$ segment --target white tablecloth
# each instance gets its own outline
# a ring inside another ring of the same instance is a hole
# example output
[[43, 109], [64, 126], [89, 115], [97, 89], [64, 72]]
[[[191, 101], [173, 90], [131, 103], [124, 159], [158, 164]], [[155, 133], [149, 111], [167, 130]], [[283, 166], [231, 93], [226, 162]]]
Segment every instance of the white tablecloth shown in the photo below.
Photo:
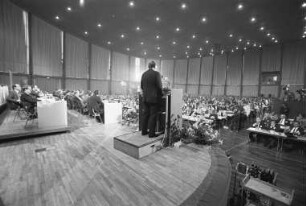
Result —
[[122, 105], [121, 103], [113, 102], [103, 101], [104, 105], [104, 124], [108, 124], [121, 122], [122, 118]]
[[66, 127], [68, 126], [67, 117], [67, 102], [65, 101], [45, 100], [37, 102], [38, 123], [38, 128], [57, 127]]

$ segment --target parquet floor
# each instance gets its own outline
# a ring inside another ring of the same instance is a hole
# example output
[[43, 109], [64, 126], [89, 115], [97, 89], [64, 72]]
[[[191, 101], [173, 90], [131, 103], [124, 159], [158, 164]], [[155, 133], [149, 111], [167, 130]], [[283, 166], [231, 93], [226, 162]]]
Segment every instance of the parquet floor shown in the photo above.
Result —
[[74, 132], [8, 142], [0, 144], [0, 198], [5, 206], [33, 206], [47, 205], [64, 206], [73, 205], [102, 206], [113, 205], [117, 206], [126, 205], [134, 206], [155, 205], [167, 205], [171, 206], [178, 205], [186, 199], [198, 186], [205, 178], [209, 170], [211, 163], [209, 152], [207, 148], [196, 149], [192, 147], [170, 148], [164, 149], [140, 160], [135, 159], [113, 149], [113, 137], [132, 132], [131, 128], [117, 124], [105, 126], [69, 110], [69, 118], [75, 126]]

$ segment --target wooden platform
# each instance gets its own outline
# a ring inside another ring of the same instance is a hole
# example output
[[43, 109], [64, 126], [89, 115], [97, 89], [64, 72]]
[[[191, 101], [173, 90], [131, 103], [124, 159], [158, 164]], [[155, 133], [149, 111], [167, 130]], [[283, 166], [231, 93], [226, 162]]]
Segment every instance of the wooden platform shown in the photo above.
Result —
[[17, 138], [25, 138], [37, 136], [47, 135], [64, 132], [68, 132], [72, 131], [70, 126], [64, 127], [49, 127], [39, 128], [38, 125], [37, 119], [32, 120], [28, 122], [26, 126], [26, 121], [25, 119], [21, 119], [17, 116], [15, 119], [16, 111], [7, 111], [6, 113], [5, 111], [5, 116], [1, 118], [3, 118], [2, 124], [0, 126], [0, 141], [7, 140], [11, 140]]
[[142, 137], [141, 132], [134, 132], [136, 133], [127, 134], [119, 136], [114, 138], [114, 148], [126, 154], [138, 159], [149, 155], [157, 151], [159, 146], [161, 146], [161, 142], [163, 138], [163, 134], [158, 137], [154, 138], [149, 138], [147, 135]]

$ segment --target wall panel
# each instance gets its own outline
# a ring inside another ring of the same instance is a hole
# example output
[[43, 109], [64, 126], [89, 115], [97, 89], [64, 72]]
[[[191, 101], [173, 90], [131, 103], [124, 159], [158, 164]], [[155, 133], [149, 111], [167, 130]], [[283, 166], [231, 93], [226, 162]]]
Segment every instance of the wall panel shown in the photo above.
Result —
[[61, 89], [62, 87], [62, 79], [60, 78], [54, 78], [38, 77], [34, 77], [33, 82], [33, 84], [38, 86], [42, 91], [45, 91], [52, 92], [58, 89]]
[[161, 65], [161, 75], [163, 75], [163, 77], [167, 77], [169, 80], [172, 86], [173, 84], [173, 76], [174, 60], [162, 60]]
[[198, 95], [198, 85], [188, 85], [187, 88], [187, 94], [192, 95]]
[[[146, 71], [145, 63], [145, 59], [136, 57], [131, 57], [130, 74], [130, 81], [135, 82], [140, 82], [143, 72]], [[137, 62], [137, 66], [136, 68], [136, 64]]]
[[198, 95], [202, 95], [209, 96], [210, 95], [211, 87], [212, 86], [202, 86], [201, 84], [200, 89], [200, 94]]
[[304, 84], [304, 78], [306, 67], [306, 40], [301, 41], [283, 45], [284, 46], [283, 58], [282, 71], [282, 85], [290, 84], [291, 85], [295, 85], [299, 86]]
[[259, 81], [259, 76], [260, 58], [260, 51], [258, 50], [254, 50], [248, 49], [250, 50], [245, 51], [244, 56], [244, 65], [243, 76], [243, 80], [242, 84], [245, 85], [258, 85]]
[[0, 71], [6, 72], [10, 71], [17, 73], [28, 73], [27, 52], [26, 36], [23, 18], [23, 11], [19, 8], [7, 0], [1, 0], [0, 3], [0, 64]]
[[88, 84], [87, 80], [83, 79], [66, 79], [66, 89], [71, 90], [85, 90], [83, 91], [87, 90], [87, 84]]
[[109, 83], [108, 85], [108, 80], [91, 80], [90, 82], [90, 86], [92, 91], [99, 90], [100, 94], [106, 95], [107, 93], [108, 95], [108, 89]]
[[[241, 75], [243, 59], [242, 52], [234, 52], [236, 53], [231, 53], [228, 58], [228, 62], [227, 81], [227, 85], [234, 86], [240, 86], [241, 84]], [[235, 94], [237, 93], [233, 90], [233, 91]], [[230, 93], [232, 93], [231, 91]]]
[[242, 92], [242, 96], [249, 97], [257, 97], [258, 95], [258, 86], [249, 86], [245, 85], [244, 87], [243, 85]]
[[280, 71], [281, 53], [281, 48], [279, 44], [278, 45], [268, 46], [263, 48], [262, 65], [262, 71], [272, 72], [275, 71]]
[[175, 84], [174, 87], [176, 89], [183, 89], [183, 93], [185, 93], [185, 87], [187, 87], [183, 84]]
[[187, 70], [187, 60], [185, 59], [183, 60], [176, 60], [175, 67], [175, 84], [186, 84]]
[[112, 95], [123, 95], [127, 94], [127, 88], [126, 86], [122, 86], [120, 81], [112, 81]]
[[100, 79], [104, 80], [109, 79], [110, 67], [110, 51], [101, 47], [94, 45], [92, 45], [91, 60], [91, 79]]
[[219, 96], [223, 96], [224, 94], [224, 86], [213, 86], [213, 88], [212, 95]]
[[212, 81], [213, 69], [213, 56], [207, 56], [209, 57], [204, 57], [202, 58], [201, 73], [201, 80], [200, 84], [205, 85], [211, 85]]
[[225, 55], [218, 55], [216, 56], [215, 57], [214, 70], [213, 85], [219, 85], [217, 86], [225, 85], [226, 74], [227, 60], [227, 56]]
[[126, 81], [128, 80], [129, 70], [129, 56], [127, 55], [115, 52], [113, 52], [112, 65], [112, 80], [119, 81]]
[[61, 52], [61, 31], [55, 27], [45, 22], [34, 16], [32, 16], [32, 33], [31, 31], [32, 39], [32, 45], [33, 67], [33, 73], [37, 75], [52, 76], [62, 76], [63, 72], [62, 73]]
[[200, 68], [200, 63], [201, 59], [199, 58], [193, 58], [189, 60], [188, 77], [188, 84], [199, 84]]
[[65, 43], [66, 47], [65, 54], [66, 60], [65, 58], [66, 70], [66, 75], [67, 77], [78, 78], [87, 78], [89, 77], [88, 68], [88, 43], [84, 41], [69, 34], [67, 34], [65, 39]]
[[238, 86], [227, 86], [226, 91], [226, 95], [229, 96], [240, 96], [240, 88], [242, 87]]

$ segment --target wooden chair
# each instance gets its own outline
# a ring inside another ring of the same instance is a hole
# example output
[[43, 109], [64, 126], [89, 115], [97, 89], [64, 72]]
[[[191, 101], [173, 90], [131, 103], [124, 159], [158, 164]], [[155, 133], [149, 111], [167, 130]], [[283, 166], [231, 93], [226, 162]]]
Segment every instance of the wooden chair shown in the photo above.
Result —
[[16, 110], [13, 122], [15, 122], [16, 118], [17, 117], [18, 117], [22, 120], [26, 119], [26, 112], [24, 108], [23, 107], [22, 103], [17, 102], [19, 103], [18, 104], [16, 103], [18, 106]]
[[32, 112], [30, 111], [28, 107], [24, 106], [24, 110], [26, 115], [26, 122], [25, 127], [29, 126], [28, 125], [28, 122], [32, 122], [33, 125], [35, 119], [37, 119], [37, 113], [36, 111]]

